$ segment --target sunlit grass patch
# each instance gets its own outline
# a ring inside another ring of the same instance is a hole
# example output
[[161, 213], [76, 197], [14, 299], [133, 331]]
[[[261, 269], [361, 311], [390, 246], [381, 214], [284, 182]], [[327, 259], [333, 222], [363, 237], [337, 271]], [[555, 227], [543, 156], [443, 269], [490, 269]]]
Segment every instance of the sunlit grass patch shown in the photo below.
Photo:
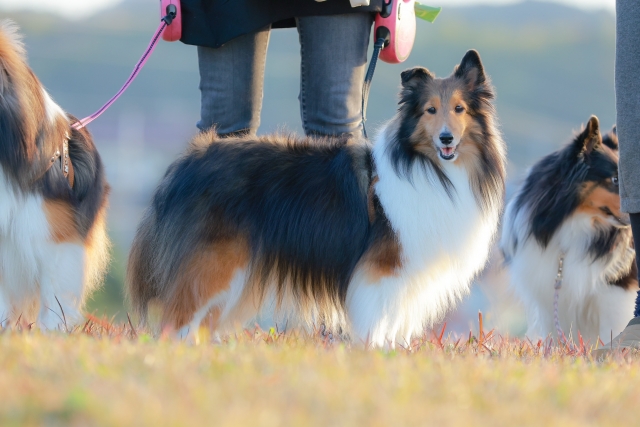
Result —
[[241, 330], [217, 343], [204, 339], [197, 346], [132, 328], [128, 321], [117, 325], [100, 318], [93, 318], [69, 333], [5, 330], [0, 337], [0, 425], [274, 425], [538, 425], [635, 425], [634, 409], [639, 405], [640, 360], [635, 352], [617, 353], [600, 363], [593, 360], [585, 346], [503, 337], [493, 330], [461, 336], [448, 335], [445, 329], [430, 331], [409, 345], [390, 350], [369, 350], [320, 334], [310, 337], [294, 331]]

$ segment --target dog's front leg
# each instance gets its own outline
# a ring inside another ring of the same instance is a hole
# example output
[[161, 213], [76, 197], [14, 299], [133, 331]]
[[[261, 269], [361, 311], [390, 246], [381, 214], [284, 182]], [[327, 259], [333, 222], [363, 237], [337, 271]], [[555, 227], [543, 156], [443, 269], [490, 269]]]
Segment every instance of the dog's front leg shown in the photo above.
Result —
[[83, 318], [81, 312], [85, 274], [86, 254], [84, 246], [80, 243], [66, 243], [51, 243], [47, 256], [41, 264], [40, 291], [40, 309], [38, 319], [38, 326], [44, 330], [53, 330], [57, 329], [70, 330]]
[[2, 268], [0, 264], [0, 328], [10, 327], [12, 318], [12, 312], [11, 307], [7, 299], [6, 299], [4, 290], [6, 285], [3, 280]]

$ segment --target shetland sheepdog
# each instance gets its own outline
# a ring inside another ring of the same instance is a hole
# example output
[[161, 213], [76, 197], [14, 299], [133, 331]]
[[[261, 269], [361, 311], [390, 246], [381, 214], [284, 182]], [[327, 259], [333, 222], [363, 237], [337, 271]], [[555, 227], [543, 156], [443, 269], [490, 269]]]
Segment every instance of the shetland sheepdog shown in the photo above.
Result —
[[162, 327], [184, 334], [195, 330], [208, 313], [216, 331], [248, 321], [265, 309], [271, 314], [312, 328], [320, 325], [372, 346], [408, 345], [412, 337], [442, 317], [468, 290], [472, 279], [485, 265], [502, 209], [504, 186], [504, 144], [495, 124], [494, 93], [477, 51], [468, 51], [451, 76], [442, 80], [421, 66], [402, 72], [398, 113], [383, 127], [373, 146], [364, 140], [318, 139], [276, 136], [219, 138], [213, 131], [197, 135], [185, 155], [170, 166], [138, 228], [128, 263], [128, 297], [144, 320], [150, 301], [157, 300], [163, 306]]
[[582, 131], [565, 147], [543, 158], [531, 169], [521, 189], [508, 205], [505, 214], [501, 245], [509, 271], [511, 287], [524, 304], [528, 322], [528, 336], [535, 337], [557, 336], [554, 311], [555, 284], [557, 278], [561, 280], [558, 292], [557, 319], [563, 334], [577, 338], [579, 333], [593, 344], [599, 337], [605, 342], [623, 330], [632, 314], [638, 285], [634, 251], [628, 215], [621, 212], [618, 185], [618, 144], [615, 128], [603, 137], [600, 132], [598, 119], [593, 115]]
[[0, 318], [3, 326], [19, 319], [28, 324], [35, 323], [43, 329], [54, 329], [72, 326], [81, 320], [83, 303], [88, 294], [99, 284], [106, 268], [108, 256], [108, 241], [105, 228], [105, 214], [108, 190], [100, 158], [88, 132], [70, 128], [76, 119], [64, 112], [51, 98], [26, 63], [26, 54], [15, 24], [7, 20], [0, 22]]

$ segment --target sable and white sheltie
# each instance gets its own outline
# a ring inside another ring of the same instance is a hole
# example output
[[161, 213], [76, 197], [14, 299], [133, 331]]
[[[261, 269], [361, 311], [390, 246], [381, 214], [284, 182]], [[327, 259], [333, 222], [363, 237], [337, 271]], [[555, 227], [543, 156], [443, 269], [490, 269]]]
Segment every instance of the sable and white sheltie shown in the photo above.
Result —
[[523, 302], [526, 310], [529, 337], [557, 336], [554, 315], [554, 286], [562, 257], [562, 282], [559, 290], [558, 317], [560, 328], [568, 336], [570, 331], [576, 339], [579, 333], [594, 343], [599, 337], [605, 342], [623, 330], [632, 315], [638, 285], [632, 238], [628, 215], [621, 213], [618, 189], [618, 145], [615, 128], [603, 137], [600, 132], [598, 119], [592, 115], [584, 129], [566, 146], [540, 160], [530, 171], [522, 188], [506, 208], [501, 246], [509, 272], [512, 289]]
[[16, 25], [6, 19], [0, 23], [0, 320], [4, 326], [10, 321], [34, 323], [45, 329], [54, 329], [63, 325], [69, 327], [81, 320], [83, 302], [90, 291], [100, 283], [107, 265], [108, 249], [105, 220], [108, 187], [105, 181], [102, 164], [88, 131], [71, 129], [74, 118], [67, 114], [52, 100], [26, 63], [26, 55]]
[[139, 226], [128, 263], [128, 295], [144, 320], [149, 302], [157, 299], [163, 306], [163, 326], [186, 333], [195, 330], [209, 312], [217, 330], [246, 322], [262, 310], [310, 327], [322, 325], [374, 346], [407, 345], [412, 337], [443, 316], [468, 290], [472, 279], [485, 265], [502, 209], [504, 186], [504, 144], [495, 125], [494, 94], [477, 52], [471, 50], [448, 78], [440, 79], [423, 67], [402, 72], [399, 111], [380, 133], [373, 147], [364, 141], [318, 140], [279, 136], [218, 138], [213, 131], [196, 136], [186, 154], [169, 168]]

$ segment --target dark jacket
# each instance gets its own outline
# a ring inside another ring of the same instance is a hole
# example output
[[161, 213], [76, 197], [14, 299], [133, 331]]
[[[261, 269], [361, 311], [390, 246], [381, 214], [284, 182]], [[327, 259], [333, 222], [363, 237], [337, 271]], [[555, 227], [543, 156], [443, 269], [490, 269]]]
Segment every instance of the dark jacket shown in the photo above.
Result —
[[253, 32], [270, 24], [275, 28], [296, 26], [293, 17], [343, 14], [347, 13], [380, 12], [383, 0], [371, 0], [369, 6], [352, 8], [348, 0], [327, 0], [323, 2], [317, 2], [313, 0], [181, 0], [181, 5], [183, 17], [182, 22], [183, 27], [181, 41], [185, 44], [218, 47], [236, 37]]

